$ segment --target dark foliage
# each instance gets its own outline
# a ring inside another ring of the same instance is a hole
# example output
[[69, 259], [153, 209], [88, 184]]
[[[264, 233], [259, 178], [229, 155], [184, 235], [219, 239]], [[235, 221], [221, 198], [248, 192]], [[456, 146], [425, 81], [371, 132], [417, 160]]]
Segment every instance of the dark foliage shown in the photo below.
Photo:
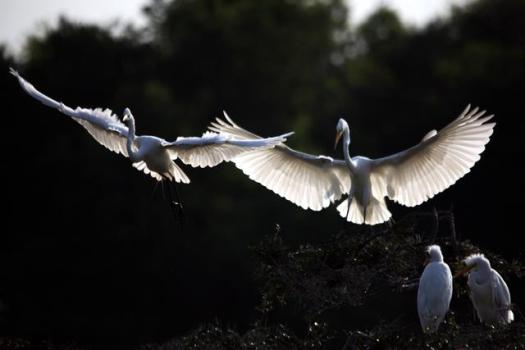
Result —
[[299, 337], [292, 331], [285, 326], [280, 324], [273, 326], [265, 326], [260, 324], [256, 324], [245, 332], [241, 333], [231, 328], [221, 326], [218, 322], [200, 327], [188, 335], [175, 340], [158, 345], [156, 344], [151, 344], [141, 347], [140, 350], [153, 350], [206, 349], [216, 350], [237, 349], [316, 349], [325, 347], [333, 339], [328, 334], [326, 328], [316, 323], [311, 325], [307, 330], [307, 334], [303, 337]]
[[[275, 302], [284, 306], [290, 299], [310, 319], [330, 309], [345, 305], [354, 306], [361, 306], [369, 299], [373, 299], [386, 291], [393, 292], [416, 287], [424, 257], [425, 247], [431, 244], [440, 244], [450, 266], [457, 269], [461, 267], [463, 258], [471, 254], [480, 252], [479, 248], [468, 241], [458, 241], [456, 237], [453, 212], [434, 212], [432, 213], [416, 212], [388, 227], [370, 227], [342, 230], [325, 243], [300, 245], [298, 249], [285, 247], [278, 229], [274, 235], [264, 240], [254, 250], [260, 261], [258, 272], [259, 278], [264, 281], [262, 289], [263, 301], [259, 308], [262, 313], [268, 313], [274, 308]], [[510, 262], [490, 252], [484, 251], [495, 269], [501, 272], [503, 276], [521, 278], [525, 277], [525, 266], [517, 259]], [[463, 286], [455, 289], [458, 295], [466, 294]]]
[[[453, 271], [461, 269], [463, 257], [481, 251], [469, 241], [457, 240], [453, 212], [435, 212], [431, 213], [415, 212], [389, 227], [381, 229], [371, 228], [343, 230], [325, 243], [301, 245], [297, 248], [289, 248], [284, 244], [279, 230], [259, 244], [254, 250], [260, 261], [258, 272], [262, 293], [262, 301], [259, 309], [265, 317], [273, 319], [272, 314], [283, 315], [278, 311], [283, 309], [293, 313], [306, 324], [314, 322], [326, 322], [330, 324], [329, 329], [340, 337], [347, 336], [344, 347], [350, 349], [375, 348], [487, 348], [516, 349], [525, 347], [525, 325], [520, 306], [514, 305], [516, 320], [510, 327], [489, 327], [481, 324], [475, 319], [468, 295], [468, 288], [463, 280], [454, 280], [454, 300], [444, 325], [436, 335], [424, 336], [415, 317], [415, 291], [423, 266], [425, 246], [438, 243], [443, 249], [445, 259]], [[517, 259], [511, 262], [485, 249], [484, 254], [507, 281], [516, 281], [525, 278], [525, 265]], [[392, 307], [391, 303], [399, 303], [398, 307]], [[361, 314], [370, 313], [368, 317]]]
[[381, 324], [371, 329], [364, 331], [347, 331], [348, 336], [343, 349], [434, 349], [525, 349], [525, 325], [522, 319], [505, 328], [497, 327], [489, 327], [476, 323], [457, 323], [453, 311], [447, 317], [439, 332], [430, 336], [424, 336], [419, 332], [415, 332], [413, 327], [408, 327], [399, 323]]

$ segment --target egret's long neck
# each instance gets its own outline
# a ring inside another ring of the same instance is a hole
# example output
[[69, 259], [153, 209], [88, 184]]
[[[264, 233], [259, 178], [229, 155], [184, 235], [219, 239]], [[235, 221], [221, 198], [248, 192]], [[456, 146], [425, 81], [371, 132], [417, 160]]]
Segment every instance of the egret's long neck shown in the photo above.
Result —
[[443, 256], [441, 255], [435, 255], [437, 256], [433, 256], [431, 259], [431, 262], [444, 262]]
[[352, 172], [355, 172], [356, 168], [351, 158], [349, 153], [350, 137], [350, 132], [348, 128], [345, 128], [343, 132], [343, 148], [344, 158], [347, 165]]
[[134, 151], [132, 146], [136, 136], [135, 133], [135, 122], [133, 117], [130, 117], [129, 124], [128, 122], [128, 126], [127, 145], [126, 143], [127, 150], [129, 157], [132, 162], [136, 162], [139, 161], [137, 152]]
[[490, 269], [479, 268], [478, 270], [473, 271], [473, 273], [472, 274], [475, 279], [476, 283], [481, 284], [485, 283], [490, 277]]

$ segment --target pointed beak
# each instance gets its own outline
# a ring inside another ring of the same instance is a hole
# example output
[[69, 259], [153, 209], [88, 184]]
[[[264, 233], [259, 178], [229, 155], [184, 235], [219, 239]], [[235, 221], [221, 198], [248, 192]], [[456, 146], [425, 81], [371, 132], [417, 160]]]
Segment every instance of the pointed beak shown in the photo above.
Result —
[[336, 149], [339, 142], [343, 133], [338, 131], [336, 131], [336, 135], [335, 139], [334, 150]]
[[466, 266], [462, 269], [457, 272], [454, 276], [454, 278], [457, 278], [466, 274], [470, 271], [476, 266], [474, 265], [470, 265], [472, 266]]
[[129, 108], [125, 108], [124, 112], [123, 121], [125, 121], [129, 120], [129, 116], [131, 113], [130, 109]]

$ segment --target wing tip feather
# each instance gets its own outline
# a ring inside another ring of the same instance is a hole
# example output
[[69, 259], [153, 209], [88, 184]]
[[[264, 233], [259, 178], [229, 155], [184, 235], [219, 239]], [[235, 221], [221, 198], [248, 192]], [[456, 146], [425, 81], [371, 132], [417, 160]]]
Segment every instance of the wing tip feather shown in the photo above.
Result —
[[18, 72], [18, 70], [17, 72], [14, 68], [10, 67], [9, 68], [9, 73], [17, 78], [20, 78], [20, 76]]

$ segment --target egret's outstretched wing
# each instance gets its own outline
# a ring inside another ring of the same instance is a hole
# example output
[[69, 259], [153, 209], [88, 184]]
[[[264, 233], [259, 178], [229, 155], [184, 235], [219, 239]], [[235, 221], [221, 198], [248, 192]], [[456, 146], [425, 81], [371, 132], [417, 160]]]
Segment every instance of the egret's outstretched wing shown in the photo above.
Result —
[[286, 137], [293, 133], [290, 133], [275, 137], [269, 138], [240, 139], [227, 135], [222, 135], [210, 132], [205, 132], [202, 137], [178, 137], [176, 141], [164, 144], [164, 146], [168, 151], [173, 159], [179, 158], [186, 164], [196, 167], [213, 167], [224, 161], [230, 161], [235, 157], [245, 152], [260, 149], [267, 149], [286, 141]]
[[460, 116], [438, 132], [434, 130], [428, 133], [419, 144], [409, 149], [387, 157], [373, 160], [371, 172], [372, 191], [381, 196], [386, 196], [406, 206], [414, 206], [423, 202], [449, 187], [466, 174], [479, 159], [493, 131], [495, 123], [487, 123], [494, 115], [484, 116], [485, 111], [478, 112], [478, 108], [471, 110], [469, 104]]
[[493, 299], [495, 304], [500, 311], [503, 319], [506, 323], [510, 323], [514, 320], [514, 316], [512, 311], [510, 310], [511, 302], [511, 298], [510, 293], [508, 287], [506, 283], [502, 277], [496, 270], [492, 270], [493, 274], [491, 275], [493, 276], [491, 286]]
[[[304, 209], [321, 210], [340, 198], [343, 194], [348, 193], [350, 186], [350, 177], [349, 170], [344, 166], [344, 162], [323, 156], [315, 156], [296, 151], [282, 144], [278, 144], [274, 148], [257, 150], [240, 154], [232, 160], [236, 166], [252, 179]], [[238, 126], [225, 114], [226, 121], [219, 119], [208, 128], [222, 135], [226, 135], [241, 139], [252, 139], [260, 137]]]
[[29, 95], [45, 105], [54, 108], [71, 117], [80, 124], [101, 144], [110, 150], [122, 154], [127, 157], [128, 155], [126, 147], [126, 138], [128, 134], [128, 128], [108, 109], [90, 109], [77, 107], [75, 110], [49, 97], [37, 90], [34, 86], [19, 75], [18, 72], [11, 68], [9, 72], [17, 78], [22, 89]]

